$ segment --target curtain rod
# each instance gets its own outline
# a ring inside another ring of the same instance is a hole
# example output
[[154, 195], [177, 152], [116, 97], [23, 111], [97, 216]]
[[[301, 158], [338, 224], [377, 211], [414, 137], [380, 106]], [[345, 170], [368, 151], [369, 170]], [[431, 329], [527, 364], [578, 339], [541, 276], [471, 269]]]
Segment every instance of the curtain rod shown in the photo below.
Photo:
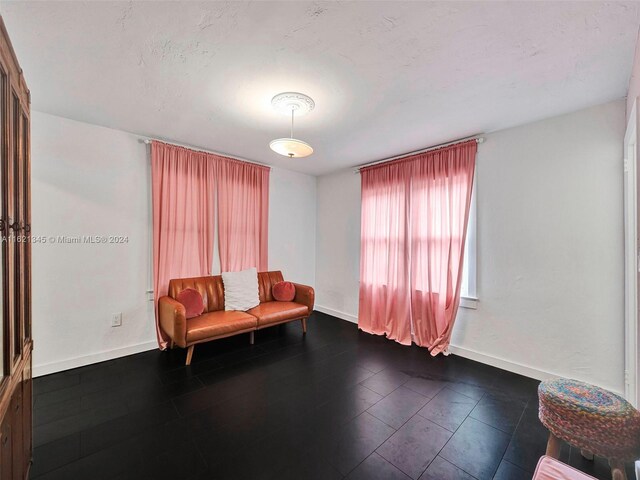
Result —
[[144, 137], [141, 138], [142, 142], [148, 145], [153, 141], [157, 141], [163, 143], [172, 145], [192, 150], [200, 152], [212, 154], [248, 163], [266, 167], [271, 168], [273, 167], [270, 165], [227, 154], [203, 149], [199, 147], [195, 147], [190, 145], [175, 143], [177, 142], [171, 142], [159, 139], [149, 138]]
[[357, 166], [354, 170], [354, 173], [359, 173], [361, 169], [378, 164], [389, 162], [411, 156], [442, 148], [459, 143], [475, 139], [478, 144], [483, 143], [486, 139], [480, 134], [479, 134], [439, 144], [433, 146], [418, 150], [383, 159]]

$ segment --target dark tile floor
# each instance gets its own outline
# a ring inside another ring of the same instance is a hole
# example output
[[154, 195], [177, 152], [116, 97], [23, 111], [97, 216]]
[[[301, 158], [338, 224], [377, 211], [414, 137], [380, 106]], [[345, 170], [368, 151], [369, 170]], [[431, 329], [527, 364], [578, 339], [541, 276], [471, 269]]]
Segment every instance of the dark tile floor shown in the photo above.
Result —
[[[255, 346], [248, 345], [248, 334], [196, 347], [192, 366], [184, 367], [185, 350], [167, 352], [153, 351], [35, 379], [34, 438], [35, 448], [31, 479], [236, 479], [350, 479], [435, 479], [529, 479], [546, 445], [547, 432], [537, 419], [537, 381], [454, 356], [431, 358], [424, 349], [404, 347], [383, 338], [358, 332], [355, 325], [315, 312], [309, 323], [309, 333], [303, 337], [298, 323], [257, 332]], [[611, 478], [605, 460], [584, 461], [575, 449], [564, 447], [563, 460], [601, 479]]]

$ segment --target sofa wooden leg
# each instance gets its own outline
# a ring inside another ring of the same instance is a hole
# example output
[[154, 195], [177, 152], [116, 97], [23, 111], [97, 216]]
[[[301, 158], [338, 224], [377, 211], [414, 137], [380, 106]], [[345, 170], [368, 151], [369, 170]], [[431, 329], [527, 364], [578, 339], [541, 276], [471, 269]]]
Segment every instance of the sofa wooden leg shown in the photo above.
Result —
[[250, 344], [253, 345], [254, 343], [254, 333], [256, 332], [252, 331], [250, 333]]
[[306, 318], [305, 318], [301, 319], [303, 334], [306, 334], [307, 331]]
[[192, 345], [188, 347], [186, 361], [185, 365], [190, 365], [192, 358], [195, 345]]
[[562, 444], [560, 439], [558, 438], [550, 432], [549, 435], [546, 451], [546, 455], [556, 459], [560, 458], [559, 457]]
[[612, 480], [627, 480], [627, 476], [623, 462], [615, 460], [609, 460], [610, 465], [612, 473]]

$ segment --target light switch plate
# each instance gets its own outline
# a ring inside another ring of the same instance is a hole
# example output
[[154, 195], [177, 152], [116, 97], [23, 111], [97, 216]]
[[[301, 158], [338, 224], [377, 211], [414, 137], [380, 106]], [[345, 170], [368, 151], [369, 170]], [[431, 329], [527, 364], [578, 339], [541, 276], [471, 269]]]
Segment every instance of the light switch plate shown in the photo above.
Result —
[[111, 326], [114, 327], [118, 327], [122, 325], [122, 313], [120, 312], [112, 315]]

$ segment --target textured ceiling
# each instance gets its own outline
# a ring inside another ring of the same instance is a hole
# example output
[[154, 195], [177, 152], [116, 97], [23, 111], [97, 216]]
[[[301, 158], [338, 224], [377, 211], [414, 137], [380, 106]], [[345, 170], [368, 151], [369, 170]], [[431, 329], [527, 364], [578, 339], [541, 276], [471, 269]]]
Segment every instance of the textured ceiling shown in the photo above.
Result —
[[[639, 4], [587, 2], [264, 2], [1, 2], [0, 9], [29, 84], [35, 110], [154, 137], [158, 137], [313, 174], [321, 174], [480, 132], [492, 131], [575, 110], [626, 96], [639, 22]], [[287, 90], [301, 91], [315, 98], [316, 110], [296, 122], [296, 136], [310, 143], [316, 151], [310, 158], [290, 160], [268, 150], [269, 140], [288, 135], [288, 119], [269, 108], [272, 95]]]

